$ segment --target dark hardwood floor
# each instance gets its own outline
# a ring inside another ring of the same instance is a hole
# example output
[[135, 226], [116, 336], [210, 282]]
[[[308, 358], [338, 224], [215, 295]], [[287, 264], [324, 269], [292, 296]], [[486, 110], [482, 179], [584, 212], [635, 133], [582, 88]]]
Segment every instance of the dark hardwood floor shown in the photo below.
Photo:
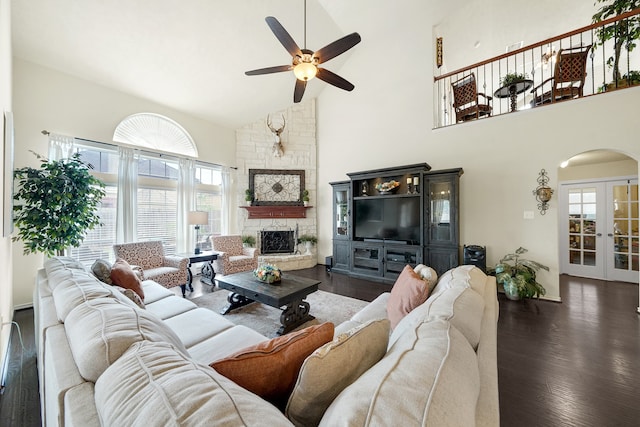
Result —
[[[540, 300], [510, 301], [499, 294], [500, 316], [498, 326], [498, 359], [501, 426], [640, 426], [640, 316], [636, 312], [638, 301], [638, 286], [619, 282], [608, 282], [564, 276], [560, 277], [562, 304]], [[0, 426], [14, 426], [27, 427], [40, 425], [38, 391], [33, 332], [33, 310], [27, 309], [15, 312], [15, 320], [21, 327], [25, 348], [21, 348], [15, 326], [5, 393], [0, 398]], [[389, 290], [390, 286], [326, 272], [323, 265], [315, 268], [297, 271], [296, 274], [321, 280], [320, 289], [364, 300], [371, 301], [382, 292]], [[196, 281], [193, 292], [188, 297], [195, 297], [212, 290]]]

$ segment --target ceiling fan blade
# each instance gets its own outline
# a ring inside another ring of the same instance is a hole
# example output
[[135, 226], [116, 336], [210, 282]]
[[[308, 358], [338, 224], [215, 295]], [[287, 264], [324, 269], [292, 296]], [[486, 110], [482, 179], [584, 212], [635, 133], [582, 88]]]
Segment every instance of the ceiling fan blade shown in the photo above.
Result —
[[294, 92], [294, 103], [299, 103], [301, 100], [303, 96], [306, 86], [307, 82], [305, 81], [300, 80], [296, 79], [295, 87]]
[[320, 64], [321, 63], [326, 62], [335, 57], [343, 53], [359, 43], [362, 39], [358, 33], [352, 33], [339, 39], [320, 49], [314, 53], [314, 56], [318, 58]]
[[278, 66], [263, 68], [244, 72], [247, 76], [267, 74], [280, 72], [289, 71], [292, 69], [292, 65], [281, 65], [283, 66]]
[[316, 77], [330, 84], [346, 91], [352, 91], [355, 86], [345, 79], [334, 73], [326, 69], [318, 68], [318, 72]]
[[297, 55], [301, 56], [301, 50], [295, 41], [275, 17], [269, 16], [265, 18], [268, 25], [276, 37], [289, 53], [293, 57], [297, 56]]

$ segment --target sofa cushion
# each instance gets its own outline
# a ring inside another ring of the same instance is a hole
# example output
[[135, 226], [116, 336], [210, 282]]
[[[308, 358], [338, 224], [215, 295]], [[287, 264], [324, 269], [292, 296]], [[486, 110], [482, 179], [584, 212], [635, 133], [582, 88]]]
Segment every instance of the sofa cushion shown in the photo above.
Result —
[[402, 319], [394, 330], [389, 341], [389, 347], [404, 333], [408, 330], [414, 329], [416, 325], [427, 320], [437, 318], [449, 321], [466, 337], [473, 349], [477, 349], [479, 343], [485, 302], [483, 298], [470, 288], [458, 287], [453, 287], [431, 295], [429, 299]]
[[94, 261], [91, 267], [92, 273], [101, 281], [105, 283], [110, 285], [113, 283], [110, 277], [111, 271], [111, 263], [105, 260], [98, 259]]
[[69, 257], [59, 256], [47, 259], [43, 264], [48, 277], [53, 272], [64, 270], [68, 270], [85, 271], [84, 266], [80, 262], [73, 258]]
[[487, 276], [478, 267], [471, 265], [463, 265], [451, 269], [443, 274], [440, 278], [433, 292], [436, 293], [452, 287], [460, 287], [471, 288], [480, 295], [483, 296]]
[[476, 406], [479, 394], [479, 374], [476, 354], [460, 332], [448, 322], [439, 319], [418, 324], [415, 329], [405, 332], [378, 363], [363, 374], [337, 397], [324, 414], [320, 426], [376, 426], [380, 425], [465, 426], [476, 426]]
[[407, 264], [393, 286], [387, 305], [387, 311], [388, 317], [391, 323], [391, 327], [393, 330], [402, 318], [416, 307], [424, 302], [429, 297], [429, 285]]
[[297, 426], [305, 427], [318, 425], [325, 411], [338, 394], [383, 357], [386, 352], [390, 328], [388, 319], [370, 321], [338, 336], [332, 341], [322, 346], [305, 359], [300, 370], [297, 380], [286, 407], [285, 415]]
[[52, 293], [58, 318], [62, 322], [64, 322], [69, 313], [77, 306], [88, 300], [103, 298], [113, 298], [125, 303], [131, 302], [114, 288], [99, 281], [94, 277], [86, 273], [82, 275], [77, 274], [73, 277], [60, 281], [54, 289]]
[[67, 317], [65, 323], [65, 328], [74, 359], [83, 378], [95, 382], [105, 369], [121, 356], [131, 344], [143, 340], [172, 343], [179, 351], [188, 354], [180, 340], [170, 328], [154, 315], [133, 306], [121, 303], [114, 299], [102, 298], [85, 302], [72, 310]]
[[274, 407], [257, 396], [245, 390], [207, 366], [195, 363], [167, 343], [154, 343], [142, 341], [132, 345], [95, 383], [95, 402], [102, 426], [180, 426], [184, 427], [213, 425], [236, 426], [291, 426], [290, 422]]
[[110, 277], [113, 283], [114, 284], [126, 288], [134, 290], [144, 301], [144, 293], [140, 279], [138, 277], [129, 264], [124, 259], [118, 258], [112, 267]]
[[246, 389], [283, 408], [295, 384], [298, 374], [303, 362], [313, 351], [333, 339], [334, 327], [332, 323], [327, 322], [320, 325], [313, 326], [272, 339], [244, 349], [224, 359], [214, 362], [210, 366], [220, 373]]

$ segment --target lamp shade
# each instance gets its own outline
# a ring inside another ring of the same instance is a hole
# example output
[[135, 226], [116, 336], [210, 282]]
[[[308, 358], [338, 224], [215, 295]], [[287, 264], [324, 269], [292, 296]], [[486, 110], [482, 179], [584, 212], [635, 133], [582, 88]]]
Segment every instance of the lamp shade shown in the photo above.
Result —
[[189, 226], [190, 225], [201, 225], [208, 224], [208, 212], [204, 211], [191, 211], [189, 212], [188, 213], [188, 218], [187, 216]]

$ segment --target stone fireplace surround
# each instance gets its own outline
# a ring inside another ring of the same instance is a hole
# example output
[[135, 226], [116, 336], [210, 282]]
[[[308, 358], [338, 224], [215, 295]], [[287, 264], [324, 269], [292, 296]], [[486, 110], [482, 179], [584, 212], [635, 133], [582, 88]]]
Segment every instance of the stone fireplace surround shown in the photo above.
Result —
[[[314, 207], [306, 208], [306, 218], [271, 218], [249, 219], [247, 210], [241, 207], [246, 205], [244, 198], [245, 189], [249, 188], [249, 169], [298, 170], [304, 170], [305, 189], [309, 190], [312, 207], [316, 199], [317, 189], [316, 115], [315, 100], [311, 99], [300, 103], [284, 111], [268, 113], [273, 116], [284, 115], [286, 119], [286, 125], [281, 137], [284, 152], [281, 157], [273, 157], [272, 150], [275, 136], [269, 130], [266, 124], [266, 113], [264, 119], [240, 128], [236, 133], [236, 157], [237, 163], [236, 196], [239, 234], [255, 236], [260, 248], [260, 231], [265, 230], [298, 230], [299, 235], [308, 234], [317, 236], [317, 213]], [[286, 271], [310, 268], [317, 264], [317, 253], [314, 246], [312, 255], [304, 255], [304, 247], [297, 252], [285, 254], [267, 254], [259, 256], [259, 263], [271, 263]]]

